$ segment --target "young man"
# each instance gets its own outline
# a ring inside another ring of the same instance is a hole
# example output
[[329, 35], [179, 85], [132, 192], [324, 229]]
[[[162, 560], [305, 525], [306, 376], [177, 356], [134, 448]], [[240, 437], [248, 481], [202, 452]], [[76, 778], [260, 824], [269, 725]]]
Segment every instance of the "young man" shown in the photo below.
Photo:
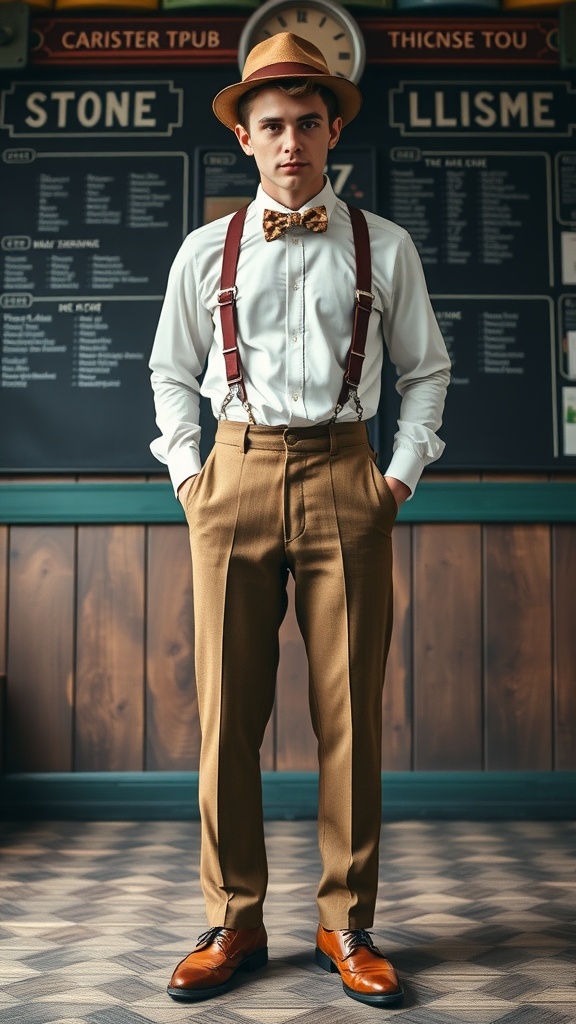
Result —
[[[294, 576], [296, 609], [309, 660], [311, 713], [319, 750], [319, 840], [324, 868], [318, 891], [317, 964], [340, 973], [347, 995], [374, 1006], [394, 1006], [403, 998], [398, 976], [365, 930], [372, 926], [377, 888], [380, 824], [381, 695], [391, 627], [391, 534], [398, 507], [413, 491], [423, 468], [442, 453], [438, 436], [450, 364], [428, 298], [420, 261], [406, 231], [372, 213], [358, 214], [337, 199], [323, 173], [328, 152], [361, 106], [360, 93], [350, 81], [331, 76], [321, 53], [311, 43], [285, 32], [257, 45], [247, 58], [242, 82], [221, 91], [214, 101], [215, 114], [235, 133], [244, 152], [255, 158], [262, 184], [244, 219], [229, 216], [191, 232], [172, 267], [150, 365], [161, 437], [151, 445], [155, 455], [166, 464], [190, 525], [196, 638], [196, 668], [201, 727], [200, 804], [202, 823], [201, 877], [210, 928], [174, 972], [167, 990], [174, 998], [200, 1000], [228, 990], [237, 971], [256, 969], [267, 961], [267, 939], [262, 917], [267, 878], [258, 752], [273, 704], [280, 624], [285, 613], [287, 572]], [[384, 349], [398, 369], [401, 410], [392, 458], [384, 476], [375, 466], [363, 420], [377, 412]], [[209, 398], [219, 422], [215, 446], [202, 470], [198, 452], [200, 391]]]

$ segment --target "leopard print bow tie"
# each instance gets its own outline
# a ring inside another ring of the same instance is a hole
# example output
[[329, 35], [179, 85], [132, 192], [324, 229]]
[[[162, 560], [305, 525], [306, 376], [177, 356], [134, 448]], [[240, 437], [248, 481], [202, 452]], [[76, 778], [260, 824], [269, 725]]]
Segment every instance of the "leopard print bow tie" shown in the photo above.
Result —
[[285, 233], [288, 228], [295, 226], [303, 226], [314, 232], [326, 232], [328, 224], [328, 219], [325, 206], [321, 206], [306, 209], [303, 213], [295, 212], [289, 214], [274, 210], [264, 209], [263, 224], [265, 238], [267, 242], [277, 239]]

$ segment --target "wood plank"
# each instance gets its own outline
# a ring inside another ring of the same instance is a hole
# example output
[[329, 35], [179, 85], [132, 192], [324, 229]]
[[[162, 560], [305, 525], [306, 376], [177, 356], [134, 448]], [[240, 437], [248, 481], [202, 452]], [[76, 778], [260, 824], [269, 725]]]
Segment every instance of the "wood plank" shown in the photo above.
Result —
[[190, 554], [186, 524], [179, 526], [151, 526], [148, 530], [147, 633], [146, 767], [151, 770], [197, 770], [199, 765], [200, 733], [194, 666], [194, 629]]
[[87, 527], [78, 530], [78, 627], [76, 705], [76, 769], [88, 771], [138, 770], [143, 768], [144, 732], [144, 558], [145, 528], [141, 526]]
[[482, 614], [481, 595], [481, 528], [477, 525], [457, 524], [414, 527], [414, 768], [418, 770], [479, 770], [482, 766], [482, 676], [481, 653]]
[[7, 682], [6, 675], [0, 671], [0, 774], [5, 773], [5, 759], [6, 751], [5, 747], [6, 733], [6, 704]]
[[574, 588], [575, 584], [576, 550], [576, 525], [558, 525], [553, 528], [554, 619], [555, 675], [555, 768], [559, 770], [576, 770], [576, 641]]
[[50, 527], [12, 527], [10, 533], [9, 578], [9, 615], [7, 675], [9, 682], [8, 705], [9, 718], [7, 771], [69, 771], [72, 767], [72, 713], [74, 630], [74, 527], [54, 526]]
[[485, 607], [486, 737], [486, 768], [490, 770], [547, 770], [552, 768], [552, 681], [550, 534], [548, 525], [484, 526], [485, 575], [484, 580]]
[[383, 700], [382, 768], [387, 771], [410, 770], [412, 757], [412, 600], [412, 527], [397, 525], [393, 532], [393, 552], [394, 622], [390, 649], [387, 662]]
[[288, 581], [289, 606], [280, 630], [280, 660], [277, 679], [276, 714], [276, 767], [279, 771], [302, 770], [316, 771], [318, 767], [317, 742], [311, 724], [308, 697], [308, 663], [304, 644], [296, 619], [294, 604], [294, 587], [291, 575]]
[[7, 631], [7, 604], [8, 582], [8, 545], [9, 535], [7, 526], [0, 526], [0, 774], [5, 771], [6, 746], [6, 703], [7, 681], [6, 677]]
[[6, 673], [7, 639], [7, 607], [8, 585], [8, 558], [9, 526], [0, 526], [0, 673]]

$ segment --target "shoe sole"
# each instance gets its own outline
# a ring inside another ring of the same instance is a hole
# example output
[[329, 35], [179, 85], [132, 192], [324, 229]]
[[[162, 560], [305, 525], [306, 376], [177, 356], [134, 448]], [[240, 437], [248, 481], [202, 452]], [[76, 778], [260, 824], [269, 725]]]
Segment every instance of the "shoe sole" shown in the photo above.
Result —
[[229, 979], [217, 986], [211, 988], [195, 989], [174, 988], [168, 985], [167, 990], [168, 995], [177, 1000], [184, 1001], [200, 1001], [212, 998], [222, 994], [230, 990], [236, 982], [236, 974], [240, 971], [248, 972], [257, 970], [265, 966], [268, 961], [268, 949], [266, 947], [252, 954], [239, 964]]
[[[369, 1005], [385, 1007], [391, 1007], [400, 1005], [403, 1001], [404, 993], [402, 989], [397, 992], [389, 994], [377, 994], [373, 995], [356, 992], [348, 987], [342, 979], [343, 991], [350, 997], [358, 1001]], [[336, 973], [340, 975], [339, 969], [332, 959], [317, 946], [315, 952], [315, 961], [317, 966], [330, 973]]]

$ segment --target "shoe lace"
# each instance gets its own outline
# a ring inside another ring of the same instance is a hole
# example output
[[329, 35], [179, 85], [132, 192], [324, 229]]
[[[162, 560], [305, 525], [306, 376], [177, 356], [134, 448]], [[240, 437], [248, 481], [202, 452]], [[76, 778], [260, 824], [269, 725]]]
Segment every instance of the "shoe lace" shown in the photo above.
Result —
[[377, 948], [374, 943], [370, 934], [367, 930], [361, 929], [350, 930], [343, 930], [342, 934], [345, 942], [348, 955], [358, 948], [363, 946], [366, 947], [374, 952], [378, 952]]
[[196, 946], [207, 945], [215, 941], [222, 950], [222, 944], [219, 940], [226, 931], [230, 930], [223, 927], [214, 927], [199, 935]]

